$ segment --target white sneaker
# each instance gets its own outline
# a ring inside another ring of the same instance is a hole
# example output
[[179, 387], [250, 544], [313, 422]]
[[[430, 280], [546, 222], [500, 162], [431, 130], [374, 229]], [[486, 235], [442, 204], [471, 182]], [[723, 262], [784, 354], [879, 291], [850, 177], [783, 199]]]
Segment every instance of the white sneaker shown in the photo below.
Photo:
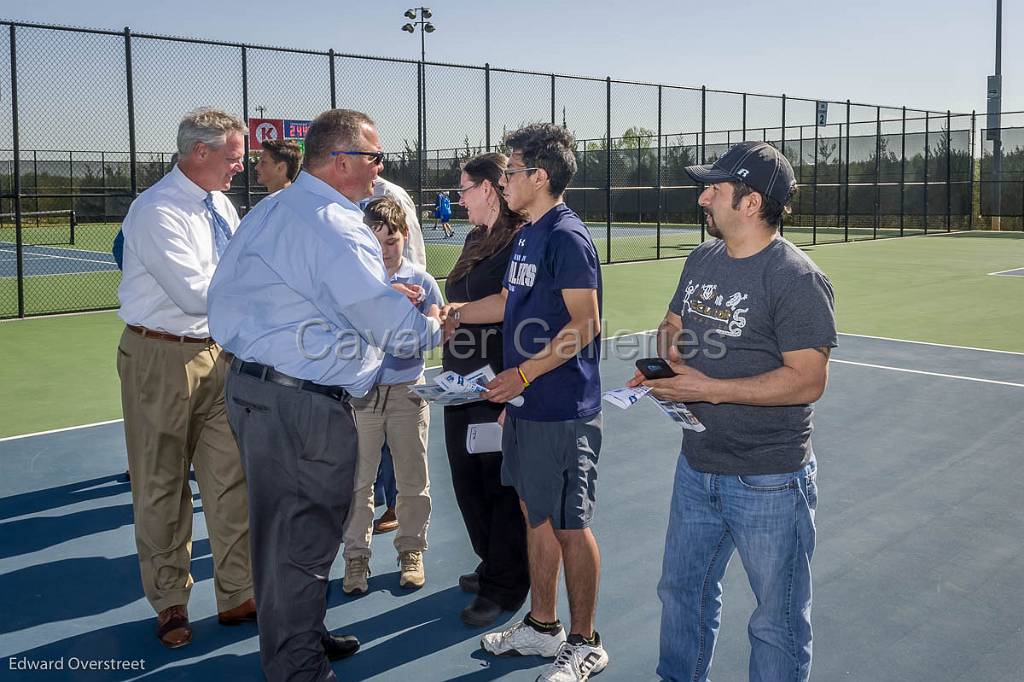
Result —
[[543, 633], [538, 631], [523, 621], [519, 621], [502, 631], [497, 631], [483, 635], [481, 639], [481, 645], [484, 650], [495, 655], [534, 655], [551, 658], [557, 655], [566, 640], [565, 630], [560, 626], [556, 632], [549, 634]]
[[561, 645], [554, 662], [550, 665], [536, 678], [536, 682], [585, 682], [591, 675], [601, 672], [608, 665], [609, 657], [598, 636], [595, 646], [584, 643], [573, 644], [567, 641]]

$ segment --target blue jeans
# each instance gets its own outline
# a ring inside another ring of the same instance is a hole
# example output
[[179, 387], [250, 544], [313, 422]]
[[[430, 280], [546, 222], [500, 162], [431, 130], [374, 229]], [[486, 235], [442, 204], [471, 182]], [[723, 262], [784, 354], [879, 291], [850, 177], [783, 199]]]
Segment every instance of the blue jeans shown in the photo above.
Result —
[[397, 488], [392, 455], [386, 442], [382, 449], [382, 456], [374, 486], [376, 506], [385, 505], [389, 508], [396, 508]]
[[808, 681], [811, 664], [811, 584], [810, 563], [815, 544], [814, 512], [817, 501], [814, 458], [801, 470], [789, 474], [733, 476], [701, 473], [691, 468], [682, 454], [677, 465], [661, 579], [657, 588], [662, 607], [658, 674], [667, 681], [707, 682], [721, 617], [721, 581], [734, 550], [738, 550], [757, 604], [747, 626], [750, 643], [749, 679], [754, 682]]

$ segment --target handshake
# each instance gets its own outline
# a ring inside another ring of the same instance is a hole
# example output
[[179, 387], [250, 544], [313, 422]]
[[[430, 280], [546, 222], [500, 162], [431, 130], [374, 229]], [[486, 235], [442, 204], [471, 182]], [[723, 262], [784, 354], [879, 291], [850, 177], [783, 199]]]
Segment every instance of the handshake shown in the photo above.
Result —
[[[429, 317], [437, 320], [443, 326], [442, 345], [447, 342], [459, 325], [459, 316], [456, 310], [463, 304], [448, 304], [441, 307], [432, 304], [424, 314]], [[426, 296], [426, 292], [422, 286], [414, 284], [392, 283], [392, 288], [406, 297], [412, 305], [419, 306]]]

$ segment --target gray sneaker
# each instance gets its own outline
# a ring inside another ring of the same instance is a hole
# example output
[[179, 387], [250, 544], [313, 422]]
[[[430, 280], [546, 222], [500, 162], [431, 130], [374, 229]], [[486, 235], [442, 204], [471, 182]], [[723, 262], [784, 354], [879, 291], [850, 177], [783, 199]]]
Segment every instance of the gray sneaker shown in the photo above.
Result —
[[575, 636], [562, 644], [554, 661], [536, 678], [536, 682], [585, 682], [592, 675], [601, 672], [608, 665], [609, 657], [602, 644], [599, 637], [595, 632], [596, 642], [593, 646], [581, 641], [583, 637]]
[[534, 655], [551, 658], [557, 655], [566, 638], [565, 628], [560, 627], [556, 632], [549, 634], [538, 631], [523, 621], [519, 621], [504, 630], [485, 634], [481, 639], [481, 645], [484, 650], [495, 655]]
[[358, 594], [366, 593], [368, 589], [368, 584], [367, 580], [370, 573], [369, 564], [369, 557], [363, 556], [356, 556], [346, 560], [346, 569], [342, 588], [344, 593], [349, 594], [357, 593]]

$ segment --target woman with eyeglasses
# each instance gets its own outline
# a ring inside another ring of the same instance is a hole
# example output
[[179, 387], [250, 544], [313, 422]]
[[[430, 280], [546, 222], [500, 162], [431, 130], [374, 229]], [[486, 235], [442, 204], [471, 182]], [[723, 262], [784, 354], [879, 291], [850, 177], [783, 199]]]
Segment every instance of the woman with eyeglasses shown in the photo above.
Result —
[[[516, 491], [501, 484], [501, 452], [472, 453], [467, 452], [467, 432], [470, 425], [496, 422], [504, 405], [488, 402], [477, 402], [470, 405], [444, 407], [445, 436], [455, 495], [474, 549], [481, 562], [474, 571], [460, 577], [459, 584], [464, 591], [476, 593], [476, 597], [461, 613], [462, 620], [469, 625], [479, 627], [491, 625], [503, 611], [518, 611], [530, 590], [525, 527]], [[508, 207], [498, 182], [507, 165], [507, 157], [498, 153], [486, 153], [470, 159], [462, 167], [459, 204], [467, 210], [469, 222], [475, 226], [466, 237], [462, 253], [446, 281], [445, 294], [449, 304], [474, 301], [500, 292], [515, 235], [526, 219]], [[496, 374], [503, 370], [502, 331], [500, 324], [462, 324], [443, 347], [443, 368], [465, 375], [489, 364]]]

